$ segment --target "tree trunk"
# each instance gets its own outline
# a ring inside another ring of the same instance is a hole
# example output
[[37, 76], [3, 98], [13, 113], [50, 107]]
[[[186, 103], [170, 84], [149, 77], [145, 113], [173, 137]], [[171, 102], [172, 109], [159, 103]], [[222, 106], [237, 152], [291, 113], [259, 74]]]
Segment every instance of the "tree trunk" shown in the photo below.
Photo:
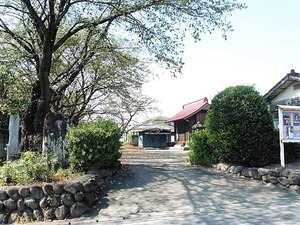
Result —
[[23, 128], [21, 146], [21, 151], [28, 150], [37, 150], [41, 152], [42, 148], [43, 128], [45, 119], [47, 114], [50, 110], [50, 105], [52, 96], [51, 91], [49, 79], [52, 62], [52, 58], [54, 42], [56, 33], [55, 28], [52, 32], [50, 27], [44, 39], [43, 47], [43, 51], [41, 57], [40, 64], [38, 68], [38, 79], [35, 86], [32, 90], [31, 102], [23, 122]]

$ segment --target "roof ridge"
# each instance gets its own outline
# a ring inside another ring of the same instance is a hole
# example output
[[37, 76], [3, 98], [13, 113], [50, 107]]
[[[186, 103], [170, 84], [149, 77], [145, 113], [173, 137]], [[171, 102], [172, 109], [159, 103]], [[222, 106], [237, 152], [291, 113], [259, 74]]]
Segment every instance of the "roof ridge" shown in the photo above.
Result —
[[203, 101], [204, 102], [208, 102], [208, 98], [206, 97], [199, 99], [189, 103], [184, 104], [183, 107], [183, 108], [188, 105], [190, 105], [197, 102]]

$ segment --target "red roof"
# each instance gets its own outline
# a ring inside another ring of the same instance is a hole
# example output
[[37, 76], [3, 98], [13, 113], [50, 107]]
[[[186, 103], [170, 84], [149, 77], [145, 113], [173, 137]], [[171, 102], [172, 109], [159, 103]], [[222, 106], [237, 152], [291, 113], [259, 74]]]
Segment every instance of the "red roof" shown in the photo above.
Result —
[[171, 122], [179, 120], [186, 119], [192, 116], [197, 113], [201, 110], [208, 110], [208, 100], [205, 96], [205, 98], [183, 105], [183, 109], [178, 113], [174, 116], [167, 120], [166, 122]]

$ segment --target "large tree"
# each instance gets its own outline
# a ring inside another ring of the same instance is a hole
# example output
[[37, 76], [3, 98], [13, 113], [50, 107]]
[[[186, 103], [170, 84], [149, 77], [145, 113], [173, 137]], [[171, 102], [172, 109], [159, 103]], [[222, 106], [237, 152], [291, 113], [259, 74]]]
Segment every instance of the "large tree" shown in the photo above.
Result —
[[[176, 71], [181, 69], [182, 64], [179, 54], [182, 49], [182, 42], [187, 30], [190, 30], [193, 37], [199, 41], [202, 32], [210, 32], [216, 28], [221, 29], [224, 35], [232, 27], [226, 19], [233, 10], [244, 8], [243, 4], [237, 3], [233, 0], [103, 0], [0, 0], [0, 40], [2, 48], [20, 52], [23, 57], [23, 63], [29, 71], [35, 72], [28, 74], [32, 83], [31, 100], [24, 121], [23, 131], [25, 136], [42, 133], [45, 116], [67, 90], [82, 73], [83, 69], [101, 52], [111, 48], [115, 43], [123, 49], [144, 50], [151, 55], [158, 61], [165, 63], [167, 67]], [[59, 62], [63, 67], [57, 66]]]

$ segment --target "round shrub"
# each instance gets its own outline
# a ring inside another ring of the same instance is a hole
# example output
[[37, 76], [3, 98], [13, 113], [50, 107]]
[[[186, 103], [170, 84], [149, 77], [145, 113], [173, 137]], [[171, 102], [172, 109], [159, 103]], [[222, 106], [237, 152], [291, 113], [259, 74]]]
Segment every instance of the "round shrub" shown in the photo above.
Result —
[[86, 171], [94, 169], [99, 169], [115, 167], [118, 165], [118, 161], [121, 156], [120, 151], [119, 153], [121, 132], [117, 125], [113, 122], [109, 120], [101, 120], [94, 122], [84, 123], [70, 129], [67, 135], [67, 149], [69, 154], [68, 161], [70, 166], [75, 169], [79, 171]]
[[189, 140], [189, 144], [190, 150], [188, 154], [189, 160], [190, 163], [194, 165], [205, 165], [211, 163], [215, 163], [216, 159], [209, 144], [208, 143], [208, 139], [207, 132], [204, 130], [197, 130], [192, 132]]
[[251, 86], [241, 86], [229, 87], [219, 93], [213, 98], [206, 119], [206, 127], [209, 134], [209, 143], [213, 149], [220, 161], [231, 163], [236, 163], [248, 166], [265, 166], [273, 161], [273, 155], [278, 153], [274, 148], [274, 126], [271, 114], [268, 109], [268, 106], [264, 98]]

